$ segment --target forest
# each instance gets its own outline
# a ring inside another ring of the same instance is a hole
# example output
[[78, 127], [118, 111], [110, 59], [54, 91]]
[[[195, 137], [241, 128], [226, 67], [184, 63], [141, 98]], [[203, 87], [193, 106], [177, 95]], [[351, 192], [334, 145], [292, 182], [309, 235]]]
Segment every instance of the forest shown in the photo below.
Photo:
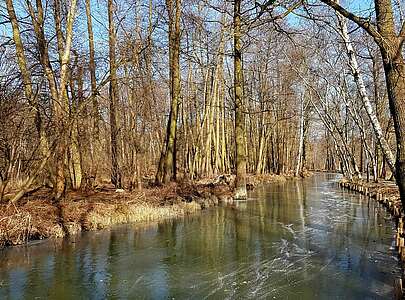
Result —
[[[104, 299], [108, 298], [183, 299], [217, 298], [378, 299], [400, 298], [404, 296], [405, 219], [405, 0], [0, 0], [0, 298]], [[34, 242], [33, 247], [10, 247]], [[79, 232], [106, 229], [81, 236]]]
[[131, 0], [5, 0], [0, 7], [0, 28], [0, 202], [8, 207], [25, 203], [24, 198], [40, 190], [46, 190], [47, 199], [57, 204], [71, 192], [84, 193], [108, 185], [117, 191], [136, 191], [185, 181], [190, 182], [232, 173], [235, 179], [231, 189], [234, 199], [247, 199], [247, 177], [270, 174], [300, 177], [314, 171], [341, 172], [348, 180], [364, 178], [368, 181], [394, 180], [405, 204], [405, 68], [403, 44], [405, 40], [404, 2], [387, 0], [340, 2], [336, 0], [255, 1]]

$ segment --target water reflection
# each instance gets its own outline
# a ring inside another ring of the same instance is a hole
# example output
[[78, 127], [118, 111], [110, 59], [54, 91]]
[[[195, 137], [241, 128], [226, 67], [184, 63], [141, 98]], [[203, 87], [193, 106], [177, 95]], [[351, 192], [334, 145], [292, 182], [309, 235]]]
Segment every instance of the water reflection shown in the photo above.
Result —
[[239, 203], [231, 208], [218, 208], [193, 216], [150, 226], [126, 226], [107, 231], [88, 233], [74, 239], [50, 241], [32, 246], [9, 249], [0, 253], [0, 299], [44, 298], [61, 299], [106, 299], [224, 298], [329, 299], [334, 298], [351, 299], [390, 299], [392, 294], [393, 278], [399, 270], [389, 251], [393, 226], [383, 211], [366, 198], [340, 190], [333, 182], [335, 175], [317, 175], [311, 179], [261, 187], [252, 192], [248, 201]]

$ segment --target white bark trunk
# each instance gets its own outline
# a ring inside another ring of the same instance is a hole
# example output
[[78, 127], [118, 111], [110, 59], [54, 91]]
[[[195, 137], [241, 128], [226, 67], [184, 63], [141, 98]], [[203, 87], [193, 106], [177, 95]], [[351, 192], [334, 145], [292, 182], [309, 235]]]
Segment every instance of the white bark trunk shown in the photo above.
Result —
[[[370, 102], [367, 93], [363, 79], [357, 61], [352, 43], [351, 43], [347, 28], [347, 22], [345, 18], [337, 12], [337, 17], [339, 25], [339, 29], [340, 33], [345, 45], [346, 50], [349, 60], [349, 65], [353, 76], [359, 91], [360, 96], [364, 107], [370, 120], [375, 134], [378, 142], [380, 145], [385, 158], [392, 172], [395, 174], [395, 158], [384, 136], [383, 131]], [[334, 0], [338, 3], [339, 3], [339, 0]]]

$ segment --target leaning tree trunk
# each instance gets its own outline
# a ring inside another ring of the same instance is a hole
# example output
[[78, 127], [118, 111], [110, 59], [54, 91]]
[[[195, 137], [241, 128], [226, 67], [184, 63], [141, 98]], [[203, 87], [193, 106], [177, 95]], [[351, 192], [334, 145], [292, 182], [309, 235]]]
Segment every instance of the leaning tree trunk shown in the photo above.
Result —
[[67, 134], [69, 125], [67, 121], [67, 117], [68, 105], [65, 91], [68, 80], [68, 68], [73, 35], [73, 24], [75, 16], [77, 0], [72, 0], [69, 8], [66, 23], [65, 45], [63, 51], [60, 51], [60, 70], [59, 89], [58, 87], [56, 77], [51, 64], [48, 51], [48, 42], [46, 39], [44, 31], [45, 17], [41, 1], [37, 1], [36, 9], [32, 6], [31, 2], [27, 1], [28, 10], [31, 17], [39, 52], [39, 56], [45, 75], [47, 78], [52, 99], [53, 119], [53, 123], [56, 129], [55, 163], [55, 177], [54, 192], [56, 200], [61, 198], [65, 190], [65, 173], [64, 167], [66, 154], [67, 140]]
[[349, 60], [349, 65], [358, 89], [364, 107], [370, 120], [375, 134], [378, 142], [383, 152], [383, 154], [389, 166], [395, 175], [395, 158], [391, 150], [389, 145], [384, 136], [384, 134], [380, 124], [374, 112], [370, 101], [368, 97], [366, 89], [359, 66], [358, 65], [354, 50], [348, 33], [346, 21], [342, 15], [338, 13], [337, 16], [339, 24], [339, 30], [342, 37]]
[[361, 18], [348, 11], [338, 4], [337, 0], [320, 0], [351, 20], [364, 29], [374, 40], [380, 50], [383, 62], [390, 110], [393, 120], [397, 144], [396, 167], [395, 176], [400, 193], [402, 205], [405, 207], [405, 62], [403, 57], [402, 50], [405, 39], [405, 23], [403, 23], [399, 34], [396, 33], [394, 18], [394, 14], [391, 0], [374, 0], [374, 4], [376, 13], [376, 26], [371, 23], [368, 19]]
[[244, 138], [245, 132], [245, 118], [243, 110], [243, 77], [241, 45], [241, 0], [235, 0], [234, 5], [234, 14], [233, 18], [234, 24], [234, 80], [235, 114], [235, 127], [236, 163], [236, 178], [234, 196], [235, 199], [247, 199], [246, 180], [246, 158]]
[[48, 141], [41, 117], [41, 110], [39, 106], [37, 94], [33, 92], [31, 74], [28, 67], [27, 58], [24, 52], [24, 48], [21, 36], [21, 34], [17, 18], [12, 0], [6, 0], [6, 5], [8, 13], [9, 18], [12, 26], [13, 38], [16, 50], [17, 63], [20, 70], [23, 83], [23, 87], [25, 96], [30, 104], [35, 115], [35, 122], [36, 128], [40, 138], [40, 143], [39, 147], [43, 158], [47, 156], [48, 148]]

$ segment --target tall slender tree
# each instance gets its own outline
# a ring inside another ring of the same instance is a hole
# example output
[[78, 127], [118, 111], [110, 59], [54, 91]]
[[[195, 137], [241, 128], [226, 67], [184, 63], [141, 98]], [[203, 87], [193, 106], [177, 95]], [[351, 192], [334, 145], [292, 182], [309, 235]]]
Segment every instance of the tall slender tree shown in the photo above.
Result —
[[117, 112], [118, 90], [117, 72], [116, 53], [116, 31], [115, 27], [114, 18], [115, 7], [114, 0], [108, 0], [108, 13], [109, 35], [109, 50], [110, 82], [109, 86], [110, 108], [111, 146], [111, 182], [118, 188], [122, 188], [122, 181], [121, 172], [119, 164], [118, 149], [119, 132], [117, 124]]
[[241, 17], [241, 0], [235, 0], [234, 3], [233, 28], [234, 48], [234, 95], [235, 117], [235, 146], [236, 154], [235, 158], [236, 178], [234, 197], [236, 199], [247, 199], [246, 178], [246, 156], [245, 133], [245, 118], [243, 108], [244, 108], [243, 97], [243, 78], [242, 55], [242, 43], [241, 39], [242, 31], [241, 24], [242, 26]]

